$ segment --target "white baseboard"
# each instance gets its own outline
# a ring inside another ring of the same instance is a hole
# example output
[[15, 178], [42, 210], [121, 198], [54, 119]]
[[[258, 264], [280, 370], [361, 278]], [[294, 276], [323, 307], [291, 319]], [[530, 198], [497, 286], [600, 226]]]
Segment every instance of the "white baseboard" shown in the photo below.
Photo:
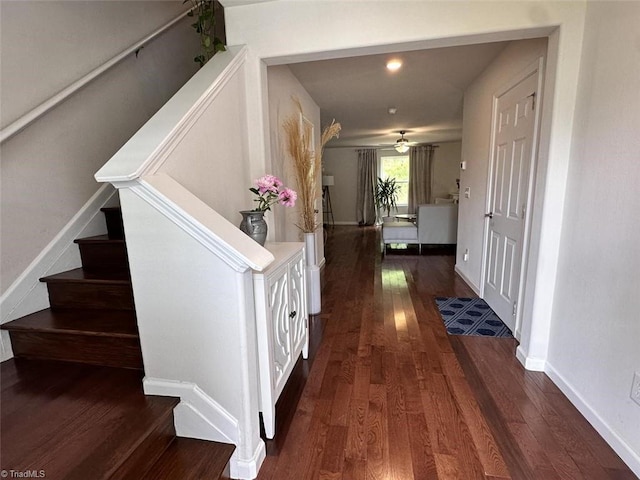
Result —
[[524, 367], [526, 370], [544, 372], [547, 364], [545, 359], [534, 358], [532, 357], [528, 357], [521, 344], [516, 348], [516, 357]]
[[[73, 242], [76, 238], [106, 233], [106, 224], [99, 209], [106, 205], [114, 197], [115, 189], [110, 185], [104, 184], [99, 189], [31, 263], [4, 293], [0, 299], [0, 325], [42, 309], [49, 307], [49, 301], [46, 286], [38, 280], [44, 276], [79, 267], [81, 263], [78, 247]], [[1, 336], [0, 353], [0, 361], [7, 360], [13, 356], [8, 335], [4, 331]]]
[[240, 436], [239, 432], [238, 421], [221, 406], [196, 385], [192, 383], [145, 377], [143, 381], [144, 393], [150, 395], [177, 397], [182, 400], [174, 411], [175, 426], [177, 435], [181, 437], [195, 438], [226, 443], [238, 444]]
[[257, 446], [255, 451], [251, 458], [247, 460], [241, 460], [237, 458], [238, 451], [236, 450], [231, 458], [230, 467], [230, 474], [232, 479], [252, 480], [256, 478], [262, 464], [266, 457], [266, 448], [264, 442], [260, 441]]
[[635, 474], [640, 478], [640, 455], [636, 452], [613, 430], [575, 389], [551, 364], [547, 362], [545, 372], [579, 411]]
[[476, 295], [480, 296], [480, 289], [459, 269], [458, 265], [455, 265], [454, 270], [462, 279], [474, 292]]

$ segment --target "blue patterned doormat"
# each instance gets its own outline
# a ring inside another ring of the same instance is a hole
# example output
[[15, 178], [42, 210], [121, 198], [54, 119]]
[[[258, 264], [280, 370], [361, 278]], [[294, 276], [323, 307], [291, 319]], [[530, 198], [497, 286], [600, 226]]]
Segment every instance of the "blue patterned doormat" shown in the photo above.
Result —
[[512, 333], [508, 328], [485, 302], [485, 301], [479, 298], [457, 298], [437, 297], [435, 300], [448, 333], [454, 335], [486, 336], [495, 337], [503, 337], [512, 338]]

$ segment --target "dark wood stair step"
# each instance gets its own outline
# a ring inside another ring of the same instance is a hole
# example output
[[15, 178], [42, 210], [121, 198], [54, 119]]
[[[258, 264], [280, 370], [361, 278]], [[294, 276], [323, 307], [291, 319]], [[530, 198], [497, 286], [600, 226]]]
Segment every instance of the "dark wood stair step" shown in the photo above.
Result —
[[117, 310], [134, 310], [133, 296], [129, 272], [125, 270], [104, 270], [96, 271], [79, 268], [39, 279], [47, 284], [51, 309], [86, 308]]
[[37, 358], [124, 368], [143, 369], [140, 344], [134, 312], [125, 310], [96, 310], [88, 309], [56, 310], [46, 309], [5, 324], [1, 328], [9, 331], [14, 355], [18, 357]]
[[116, 239], [124, 239], [124, 231], [121, 208], [119, 207], [105, 207], [101, 209], [105, 217], [108, 233], [109, 238]]
[[2, 325], [0, 328], [7, 330], [18, 331], [56, 332], [92, 336], [105, 336], [127, 338], [137, 338], [138, 335], [135, 312], [131, 311], [106, 311], [93, 309], [81, 310], [83, 309], [57, 310], [45, 309]]
[[96, 236], [78, 239], [74, 241], [79, 247], [83, 268], [86, 270], [100, 270], [105, 269], [114, 270], [128, 270], [128, 264], [127, 253], [125, 243], [123, 239], [112, 239], [107, 235]]
[[[74, 480], [140, 479], [164, 452], [175, 437], [173, 422], [173, 409], [179, 400], [174, 398], [145, 396], [141, 390], [142, 372], [130, 370], [45, 361], [13, 359], [1, 363], [2, 393], [2, 408], [0, 412], [2, 425], [2, 468], [8, 470], [45, 470], [47, 478]], [[5, 379], [12, 380], [5, 385]]]
[[203, 479], [220, 480], [230, 480], [229, 461], [235, 449], [234, 445], [187, 438], [177, 437], [169, 447], [141, 480], [171, 480], [175, 479], [186, 480], [199, 480]]

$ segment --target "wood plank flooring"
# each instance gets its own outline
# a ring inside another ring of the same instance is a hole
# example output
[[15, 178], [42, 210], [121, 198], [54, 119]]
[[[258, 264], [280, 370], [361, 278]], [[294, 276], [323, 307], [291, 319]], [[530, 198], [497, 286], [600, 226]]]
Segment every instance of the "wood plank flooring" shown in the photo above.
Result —
[[455, 258], [452, 251], [427, 249], [418, 257], [417, 250], [397, 251], [381, 259], [378, 232], [375, 228], [334, 227], [327, 240], [322, 313], [313, 320], [324, 327], [322, 339], [316, 346], [313, 364], [305, 370], [306, 384], [296, 405], [288, 401], [288, 408], [295, 410], [285, 425], [277, 425], [276, 438], [257, 478], [261, 480], [316, 480], [541, 479], [627, 479], [636, 478], [544, 374], [524, 371], [514, 356], [515, 340], [448, 336], [433, 301], [435, 296], [475, 296], [468, 286], [453, 272]]

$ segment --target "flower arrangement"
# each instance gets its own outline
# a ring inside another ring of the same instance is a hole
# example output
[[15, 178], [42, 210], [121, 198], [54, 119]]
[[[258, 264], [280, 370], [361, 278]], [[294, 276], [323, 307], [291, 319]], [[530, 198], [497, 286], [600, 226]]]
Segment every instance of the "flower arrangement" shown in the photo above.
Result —
[[272, 205], [278, 203], [287, 207], [294, 207], [297, 197], [297, 193], [293, 190], [284, 186], [281, 180], [277, 177], [273, 175], [268, 174], [255, 180], [255, 187], [248, 189], [259, 197], [253, 200], [259, 204], [253, 211], [269, 211]]
[[300, 114], [291, 116], [284, 121], [283, 128], [286, 134], [286, 150], [293, 160], [293, 168], [300, 193], [302, 205], [301, 212], [301, 224], [297, 226], [305, 233], [313, 233], [318, 226], [314, 204], [317, 194], [318, 181], [321, 169], [322, 155], [325, 144], [331, 139], [338, 136], [342, 126], [334, 121], [323, 129], [319, 148], [315, 149], [313, 144], [311, 125], [299, 121], [303, 112], [300, 100], [294, 97], [293, 100]]

